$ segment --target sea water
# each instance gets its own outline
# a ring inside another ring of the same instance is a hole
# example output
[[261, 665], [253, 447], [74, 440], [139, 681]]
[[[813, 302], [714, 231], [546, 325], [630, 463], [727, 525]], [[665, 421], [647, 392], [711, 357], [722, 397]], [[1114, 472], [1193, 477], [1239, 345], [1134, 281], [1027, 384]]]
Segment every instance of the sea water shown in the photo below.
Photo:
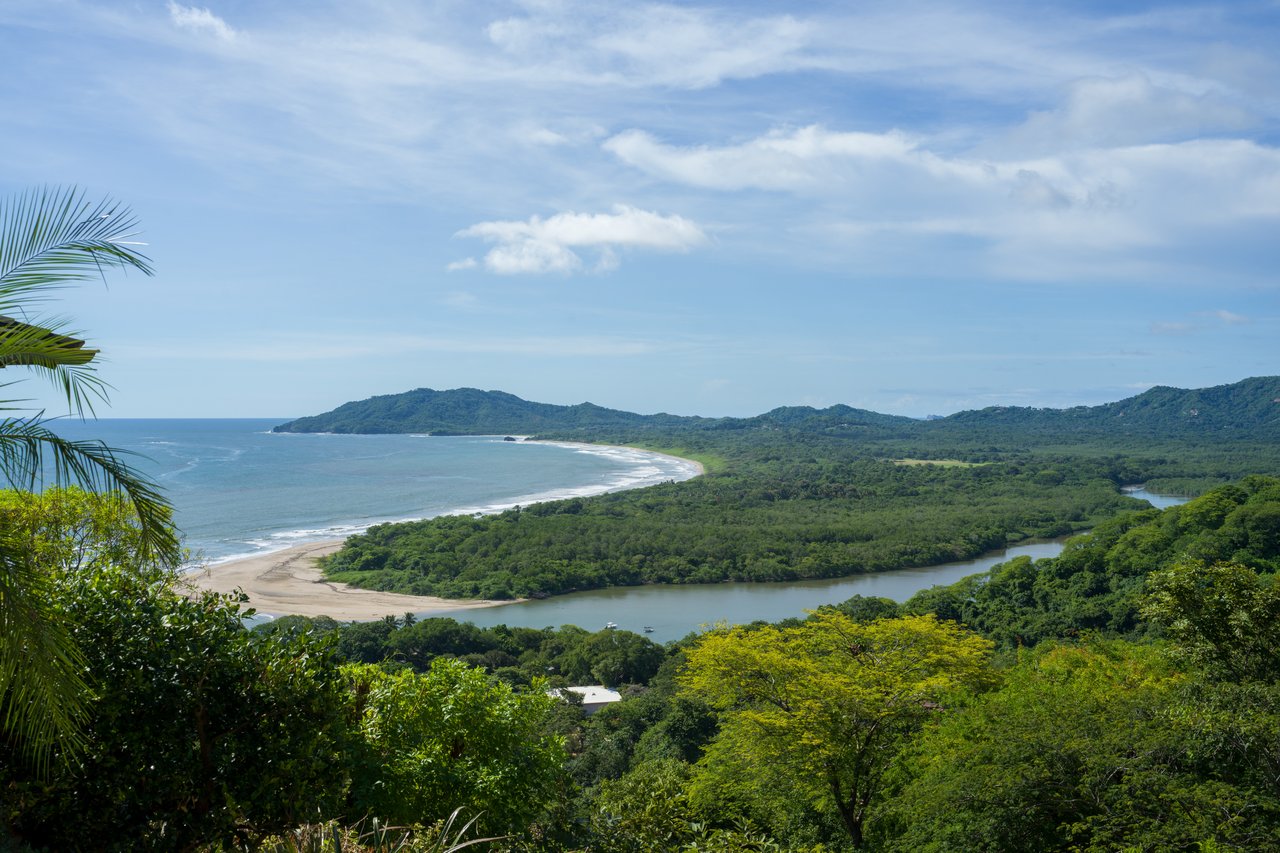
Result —
[[343, 538], [381, 522], [426, 518], [446, 514], [487, 513], [540, 501], [583, 496], [689, 478], [698, 473], [695, 463], [634, 449], [551, 442], [507, 441], [505, 436], [440, 437], [420, 435], [276, 434], [269, 430], [287, 419], [136, 420], [56, 421], [56, 432], [70, 439], [98, 439], [126, 454], [123, 459], [157, 483], [174, 508], [175, 520], [194, 559], [210, 564], [310, 542]]

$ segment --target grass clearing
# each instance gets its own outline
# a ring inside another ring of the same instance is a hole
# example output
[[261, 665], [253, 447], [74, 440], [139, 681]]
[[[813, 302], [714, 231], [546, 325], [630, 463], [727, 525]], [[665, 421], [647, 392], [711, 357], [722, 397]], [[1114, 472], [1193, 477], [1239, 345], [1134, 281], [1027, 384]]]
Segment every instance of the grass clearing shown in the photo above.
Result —
[[894, 464], [901, 465], [933, 465], [941, 467], [955, 467], [959, 468], [978, 467], [990, 464], [989, 462], [976, 463], [953, 459], [928, 459], [904, 458], [891, 460]]

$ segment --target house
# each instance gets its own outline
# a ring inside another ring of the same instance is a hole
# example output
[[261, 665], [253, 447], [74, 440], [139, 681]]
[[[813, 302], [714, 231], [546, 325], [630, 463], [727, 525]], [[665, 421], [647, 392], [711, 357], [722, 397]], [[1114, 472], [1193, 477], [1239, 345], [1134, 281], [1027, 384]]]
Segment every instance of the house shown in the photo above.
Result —
[[589, 715], [594, 713], [604, 706], [621, 700], [621, 694], [602, 685], [590, 685], [586, 686], [573, 686], [562, 689], [547, 691], [554, 695], [563, 696], [564, 692], [572, 692], [582, 697], [582, 705], [584, 712]]

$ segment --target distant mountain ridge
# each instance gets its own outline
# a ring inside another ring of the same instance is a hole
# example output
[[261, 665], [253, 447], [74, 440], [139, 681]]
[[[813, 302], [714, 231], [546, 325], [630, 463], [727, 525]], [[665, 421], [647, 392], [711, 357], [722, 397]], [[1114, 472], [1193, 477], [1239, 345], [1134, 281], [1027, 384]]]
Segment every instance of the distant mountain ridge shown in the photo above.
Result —
[[1060, 409], [1017, 407], [994, 407], [958, 413], [934, 422], [944, 429], [975, 426], [1014, 426], [1031, 431], [1188, 434], [1259, 432], [1280, 435], [1280, 376], [1248, 378], [1232, 384], [1191, 390], [1159, 385], [1133, 397], [1097, 406], [1082, 406]]
[[1018, 407], [989, 407], [925, 421], [837, 405], [822, 409], [807, 407], [781, 407], [751, 418], [711, 418], [665, 414], [643, 415], [601, 407], [588, 402], [566, 406], [527, 401], [509, 393], [468, 388], [439, 391], [427, 388], [346, 403], [327, 413], [302, 418], [274, 427], [275, 432], [482, 434], [588, 433], [598, 430], [722, 430], [779, 429], [828, 432], [867, 431], [907, 434], [920, 431], [1015, 430], [1036, 433], [1219, 434], [1257, 433], [1261, 437], [1280, 437], [1280, 376], [1249, 378], [1233, 384], [1189, 390], [1160, 386], [1118, 402], [1061, 409]]
[[509, 393], [468, 388], [438, 391], [427, 387], [399, 394], [376, 396], [365, 400], [346, 403], [327, 413], [298, 419], [275, 427], [275, 432], [394, 433], [466, 434], [530, 433], [567, 429], [661, 427], [667, 428], [696, 426], [708, 420], [662, 414], [646, 416], [606, 408], [590, 403], [566, 406], [527, 401]]

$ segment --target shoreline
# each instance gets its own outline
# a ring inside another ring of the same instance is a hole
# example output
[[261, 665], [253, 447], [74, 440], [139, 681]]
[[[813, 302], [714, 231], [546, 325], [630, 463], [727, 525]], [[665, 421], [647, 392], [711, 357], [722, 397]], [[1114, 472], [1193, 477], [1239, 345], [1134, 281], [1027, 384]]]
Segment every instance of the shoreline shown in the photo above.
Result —
[[[448, 599], [369, 590], [327, 580], [319, 570], [317, 559], [340, 550], [346, 539], [330, 539], [305, 543], [278, 550], [213, 563], [184, 573], [180, 581], [194, 592], [209, 591], [225, 594], [239, 590], [250, 598], [243, 606], [269, 616], [329, 616], [340, 621], [372, 621], [388, 615], [399, 617], [407, 613], [449, 613], [515, 603], [521, 599], [502, 600]], [[694, 472], [688, 479], [705, 475], [705, 466], [694, 460], [637, 447], [564, 441], [532, 441], [526, 441], [572, 447], [624, 449], [678, 461]], [[584, 497], [627, 489], [604, 489]], [[510, 508], [503, 506], [484, 514], [496, 514]], [[629, 488], [645, 488], [654, 482]]]
[[[706, 475], [706, 468], [704, 464], [696, 460], [678, 456], [668, 453], [627, 445], [618, 445], [566, 440], [562, 441], [553, 439], [535, 439], [523, 437], [519, 440], [523, 443], [554, 445], [558, 446], [613, 449], [628, 450], [679, 462], [690, 467], [696, 472], [685, 480]], [[616, 491], [624, 491], [629, 489], [620, 489]], [[647, 485], [658, 485], [655, 483]], [[643, 488], [648, 486], [638, 486]]]
[[207, 591], [224, 594], [240, 590], [250, 597], [244, 606], [266, 615], [329, 616], [339, 621], [373, 621], [388, 615], [398, 617], [411, 612], [438, 611], [442, 613], [505, 605], [518, 601], [462, 600], [368, 590], [328, 580], [321, 573], [316, 560], [339, 550], [346, 540], [328, 540], [295, 546], [286, 549], [218, 564], [184, 574], [179, 581], [194, 592]]

